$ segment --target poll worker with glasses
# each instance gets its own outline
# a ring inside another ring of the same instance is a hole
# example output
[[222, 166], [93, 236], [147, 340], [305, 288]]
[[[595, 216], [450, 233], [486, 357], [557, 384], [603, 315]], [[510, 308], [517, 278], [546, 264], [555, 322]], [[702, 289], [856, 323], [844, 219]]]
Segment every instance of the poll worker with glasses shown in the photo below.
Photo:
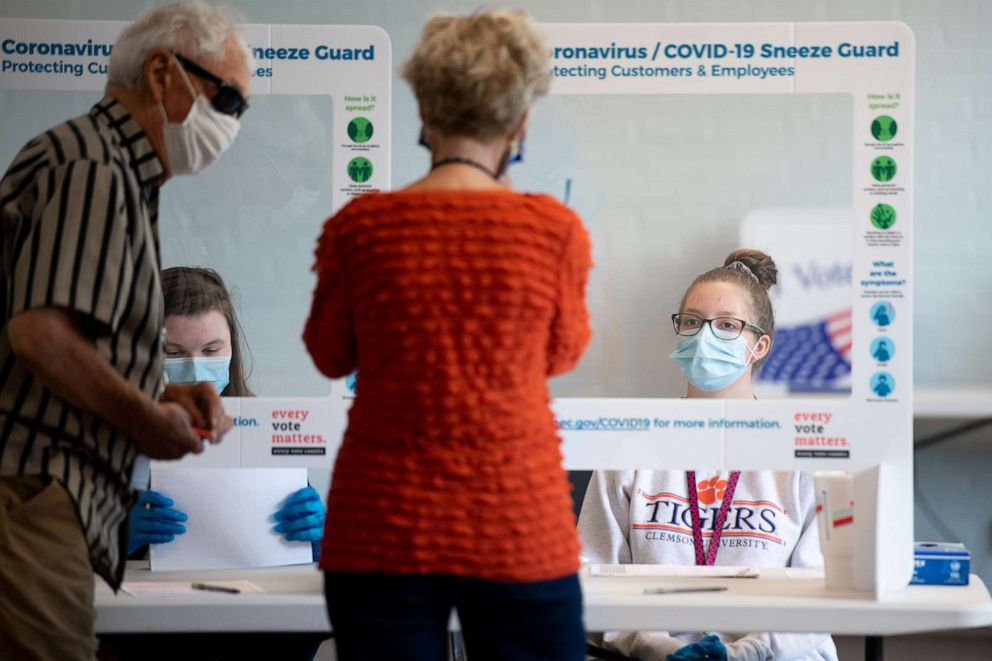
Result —
[[[822, 565], [815, 514], [815, 497], [811, 476], [796, 471], [657, 470], [595, 471], [587, 489], [578, 524], [584, 555], [591, 563], [766, 567], [806, 567]], [[687, 379], [686, 398], [755, 399], [751, 380], [771, 350], [775, 318], [767, 290], [777, 281], [777, 269], [771, 258], [758, 250], [734, 250], [721, 265], [698, 276], [684, 294], [678, 312], [672, 315], [677, 347], [670, 355]], [[830, 635], [813, 633], [626, 631], [606, 633], [592, 642], [606, 648], [602, 656], [622, 655], [643, 661], [752, 661], [781, 660], [836, 661], [837, 653]]]

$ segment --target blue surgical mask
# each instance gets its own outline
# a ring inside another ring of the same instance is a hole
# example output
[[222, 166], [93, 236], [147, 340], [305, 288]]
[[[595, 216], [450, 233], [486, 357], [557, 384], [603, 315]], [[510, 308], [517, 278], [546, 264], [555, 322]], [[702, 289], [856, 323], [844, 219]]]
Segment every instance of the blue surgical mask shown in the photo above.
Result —
[[679, 366], [689, 382], [701, 390], [708, 392], [714, 392], [724, 389], [738, 380], [750, 366], [751, 351], [742, 335], [733, 340], [724, 340], [717, 337], [712, 331], [708, 322], [700, 331], [692, 336], [679, 336], [676, 350], [669, 355]]
[[510, 156], [509, 160], [509, 164], [519, 163], [524, 161], [524, 139], [521, 139], [517, 146], [517, 151]]
[[197, 357], [165, 358], [165, 370], [169, 383], [188, 384], [186, 383], [209, 382], [213, 383], [218, 393], [222, 392], [229, 383], [231, 356], [222, 357]]

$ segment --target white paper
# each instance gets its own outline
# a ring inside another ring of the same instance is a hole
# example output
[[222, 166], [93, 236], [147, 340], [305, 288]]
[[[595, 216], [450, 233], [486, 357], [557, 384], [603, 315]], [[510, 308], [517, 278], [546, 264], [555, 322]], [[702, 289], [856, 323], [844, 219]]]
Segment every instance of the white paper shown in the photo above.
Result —
[[687, 566], [640, 564], [592, 564], [588, 573], [592, 576], [666, 577], [695, 577], [728, 578], [756, 578], [760, 575], [758, 569], [752, 567], [736, 566]]
[[[137, 581], [131, 582], [125, 581], [121, 587], [122, 591], [133, 596], [204, 595], [231, 594], [222, 592], [198, 590], [193, 588], [191, 582]], [[265, 593], [264, 589], [250, 581], [211, 581], [206, 582], [210, 585], [236, 589], [243, 593]]]
[[186, 533], [165, 544], [154, 544], [149, 547], [152, 571], [249, 568], [304, 564], [312, 562], [312, 548], [310, 542], [288, 542], [272, 530], [276, 523], [272, 517], [286, 497], [307, 485], [306, 468], [189, 468], [152, 465], [151, 489], [173, 499], [175, 508], [187, 514]]

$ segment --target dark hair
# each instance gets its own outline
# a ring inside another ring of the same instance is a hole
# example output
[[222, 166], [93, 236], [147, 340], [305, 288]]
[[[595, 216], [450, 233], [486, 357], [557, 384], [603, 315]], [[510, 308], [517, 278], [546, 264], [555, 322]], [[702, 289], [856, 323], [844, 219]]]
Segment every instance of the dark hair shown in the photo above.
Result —
[[230, 295], [221, 276], [214, 270], [206, 268], [182, 267], [173, 267], [162, 270], [161, 276], [165, 310], [165, 316], [197, 316], [213, 311], [219, 312], [226, 318], [231, 338], [231, 360], [229, 376], [229, 383], [222, 392], [222, 396], [254, 396], [246, 384], [249, 373], [245, 368], [241, 348], [243, 333], [234, 311]]
[[[750, 322], [758, 326], [772, 339], [774, 332], [774, 311], [767, 291], [777, 282], [778, 270], [772, 258], [763, 252], [752, 249], [738, 249], [728, 255], [723, 266], [712, 269], [698, 276], [686, 291], [680, 303], [680, 310], [684, 308], [689, 292], [697, 285], [704, 282], [726, 282], [738, 285], [747, 292], [750, 298], [751, 308], [755, 318]], [[759, 369], [769, 354], [755, 363], [754, 369]], [[747, 270], [732, 266], [736, 262], [742, 264]]]

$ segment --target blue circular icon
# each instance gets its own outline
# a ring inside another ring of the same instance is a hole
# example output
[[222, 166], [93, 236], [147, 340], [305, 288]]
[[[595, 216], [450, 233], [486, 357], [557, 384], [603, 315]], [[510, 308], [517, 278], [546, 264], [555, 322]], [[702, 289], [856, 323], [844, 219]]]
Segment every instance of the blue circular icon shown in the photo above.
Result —
[[874, 339], [870, 346], [870, 355], [878, 362], [885, 363], [891, 360], [895, 352], [895, 347], [894, 343], [890, 338], [882, 336]]
[[348, 390], [353, 394], [357, 394], [357, 377], [358, 379], [357, 371], [348, 374], [345, 378], [345, 384]]
[[890, 302], [884, 301], [880, 301], [873, 305], [870, 312], [870, 318], [876, 325], [883, 328], [888, 326], [894, 321], [895, 315], [894, 307]]
[[889, 373], [881, 370], [873, 375], [870, 382], [870, 388], [877, 396], [883, 398], [893, 394], [895, 387], [895, 381], [893, 376]]

